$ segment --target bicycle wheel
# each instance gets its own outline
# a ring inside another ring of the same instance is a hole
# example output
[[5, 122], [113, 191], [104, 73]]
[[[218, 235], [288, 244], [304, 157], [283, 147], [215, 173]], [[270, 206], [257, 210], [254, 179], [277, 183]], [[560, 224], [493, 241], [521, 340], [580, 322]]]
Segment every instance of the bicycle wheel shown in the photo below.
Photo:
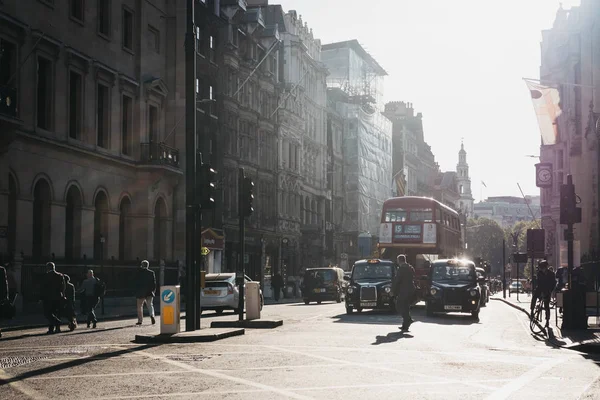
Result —
[[533, 315], [531, 315], [530, 324], [530, 329], [532, 333], [536, 335], [540, 334], [545, 331], [545, 330], [541, 322], [541, 320], [543, 305], [541, 301], [538, 301], [534, 309]]

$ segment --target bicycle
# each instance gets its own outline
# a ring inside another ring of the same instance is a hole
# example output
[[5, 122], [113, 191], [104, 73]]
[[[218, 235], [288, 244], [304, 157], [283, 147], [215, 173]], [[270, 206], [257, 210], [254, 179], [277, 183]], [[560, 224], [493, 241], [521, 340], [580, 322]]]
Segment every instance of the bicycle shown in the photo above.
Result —
[[534, 335], [538, 335], [545, 332], [545, 328], [541, 321], [542, 313], [544, 310], [544, 301], [543, 297], [538, 298], [534, 307], [533, 312], [530, 317], [530, 329]]

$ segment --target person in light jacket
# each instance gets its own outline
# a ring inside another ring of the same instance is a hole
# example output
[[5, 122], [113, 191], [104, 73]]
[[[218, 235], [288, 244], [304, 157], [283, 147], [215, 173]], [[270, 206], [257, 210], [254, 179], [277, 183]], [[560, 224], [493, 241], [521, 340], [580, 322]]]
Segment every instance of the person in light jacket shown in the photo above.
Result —
[[155, 273], [149, 269], [149, 262], [146, 260], [142, 260], [136, 283], [137, 284], [136, 291], [137, 307], [138, 321], [135, 325], [141, 325], [143, 321], [143, 307], [146, 303], [152, 324], [156, 324], [153, 302], [155, 296], [156, 286], [156, 280]]

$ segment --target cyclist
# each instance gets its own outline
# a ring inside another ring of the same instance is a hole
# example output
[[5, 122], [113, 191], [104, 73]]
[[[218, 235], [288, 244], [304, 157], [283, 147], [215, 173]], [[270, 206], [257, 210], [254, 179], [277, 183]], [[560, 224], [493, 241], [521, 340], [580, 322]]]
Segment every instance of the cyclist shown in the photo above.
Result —
[[549, 269], [549, 263], [545, 260], [541, 260], [538, 265], [537, 280], [537, 284], [531, 300], [531, 315], [533, 318], [535, 305], [538, 299], [542, 299], [544, 307], [546, 319], [546, 327], [549, 327], [550, 313], [550, 301], [551, 295], [556, 285], [556, 278], [554, 272]]

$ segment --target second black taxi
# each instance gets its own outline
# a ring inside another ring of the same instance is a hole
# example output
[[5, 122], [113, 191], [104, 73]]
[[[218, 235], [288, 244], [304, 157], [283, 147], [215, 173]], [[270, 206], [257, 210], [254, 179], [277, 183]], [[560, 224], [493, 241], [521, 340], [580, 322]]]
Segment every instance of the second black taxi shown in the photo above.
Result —
[[346, 293], [345, 305], [347, 314], [352, 313], [355, 309], [359, 312], [365, 309], [386, 309], [391, 311], [395, 311], [395, 306], [391, 289], [393, 280], [396, 274], [397, 267], [392, 261], [376, 259], [358, 260], [353, 267], [351, 277], [345, 277], [349, 282]]

